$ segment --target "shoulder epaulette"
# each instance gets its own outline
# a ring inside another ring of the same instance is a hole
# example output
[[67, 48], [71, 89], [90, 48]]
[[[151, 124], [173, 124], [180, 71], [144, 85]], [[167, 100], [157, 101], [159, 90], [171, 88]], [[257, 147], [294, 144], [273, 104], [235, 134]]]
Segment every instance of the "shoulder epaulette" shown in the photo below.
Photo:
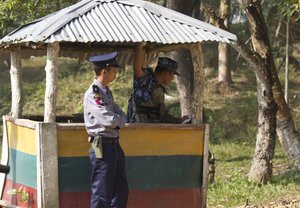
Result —
[[97, 85], [93, 85], [92, 88], [93, 88], [93, 92], [97, 94], [101, 93], [100, 92], [100, 90], [98, 86]]

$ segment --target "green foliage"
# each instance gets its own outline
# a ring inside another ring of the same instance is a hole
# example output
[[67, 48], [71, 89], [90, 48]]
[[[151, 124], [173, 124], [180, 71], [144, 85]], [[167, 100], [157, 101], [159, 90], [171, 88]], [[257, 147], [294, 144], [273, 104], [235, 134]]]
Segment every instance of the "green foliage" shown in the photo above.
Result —
[[6, 0], [1, 2], [0, 7], [0, 37], [4, 36], [9, 32], [24, 24], [41, 17], [54, 12], [63, 8], [71, 5], [77, 2], [77, 0], [66, 0], [62, 1], [58, 0], [34, 0], [36, 1], [28, 0]]
[[300, 2], [297, 0], [284, 0], [279, 3], [280, 10], [283, 16], [288, 17], [294, 17], [292, 18], [296, 21], [300, 19]]

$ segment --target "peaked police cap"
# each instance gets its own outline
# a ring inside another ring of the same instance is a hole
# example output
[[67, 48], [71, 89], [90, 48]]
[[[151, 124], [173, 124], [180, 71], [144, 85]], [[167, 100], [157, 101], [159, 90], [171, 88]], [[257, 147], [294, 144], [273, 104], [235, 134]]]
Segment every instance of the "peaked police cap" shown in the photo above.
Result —
[[120, 67], [119, 63], [118, 65], [117, 62], [117, 58], [118, 54], [117, 52], [113, 52], [113, 53], [106, 54], [93, 56], [89, 58], [89, 61], [93, 63], [97, 66], [102, 67], [111, 66], [116, 67]]

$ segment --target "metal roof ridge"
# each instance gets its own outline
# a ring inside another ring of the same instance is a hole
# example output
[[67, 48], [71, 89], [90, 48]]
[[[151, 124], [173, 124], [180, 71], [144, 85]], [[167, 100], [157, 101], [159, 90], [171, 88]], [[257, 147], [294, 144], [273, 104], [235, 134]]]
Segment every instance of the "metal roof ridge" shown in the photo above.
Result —
[[[236, 41], [237, 39], [236, 35], [233, 34], [227, 31], [220, 28], [216, 28], [216, 27], [200, 20], [196, 19], [192, 17], [176, 11], [156, 4], [148, 1], [138, 0], [111, 0], [109, 1], [114, 1], [122, 3], [127, 5], [134, 6], [138, 6], [143, 8], [151, 12], [152, 13], [165, 18], [182, 23], [187, 24], [191, 26], [198, 27], [204, 30], [208, 30], [221, 36], [224, 36], [218, 31], [220, 31], [233, 40]], [[104, 0], [99, 0], [102, 1]]]

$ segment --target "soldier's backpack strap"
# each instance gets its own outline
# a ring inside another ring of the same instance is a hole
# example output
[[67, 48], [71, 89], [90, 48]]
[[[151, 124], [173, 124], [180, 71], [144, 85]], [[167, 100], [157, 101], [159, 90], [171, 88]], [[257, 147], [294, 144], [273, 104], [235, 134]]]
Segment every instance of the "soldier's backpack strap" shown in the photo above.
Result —
[[136, 111], [136, 107], [134, 101], [133, 96], [131, 93], [129, 100], [128, 99], [127, 114], [127, 123], [132, 123], [136, 122], [136, 117], [135, 119]]

